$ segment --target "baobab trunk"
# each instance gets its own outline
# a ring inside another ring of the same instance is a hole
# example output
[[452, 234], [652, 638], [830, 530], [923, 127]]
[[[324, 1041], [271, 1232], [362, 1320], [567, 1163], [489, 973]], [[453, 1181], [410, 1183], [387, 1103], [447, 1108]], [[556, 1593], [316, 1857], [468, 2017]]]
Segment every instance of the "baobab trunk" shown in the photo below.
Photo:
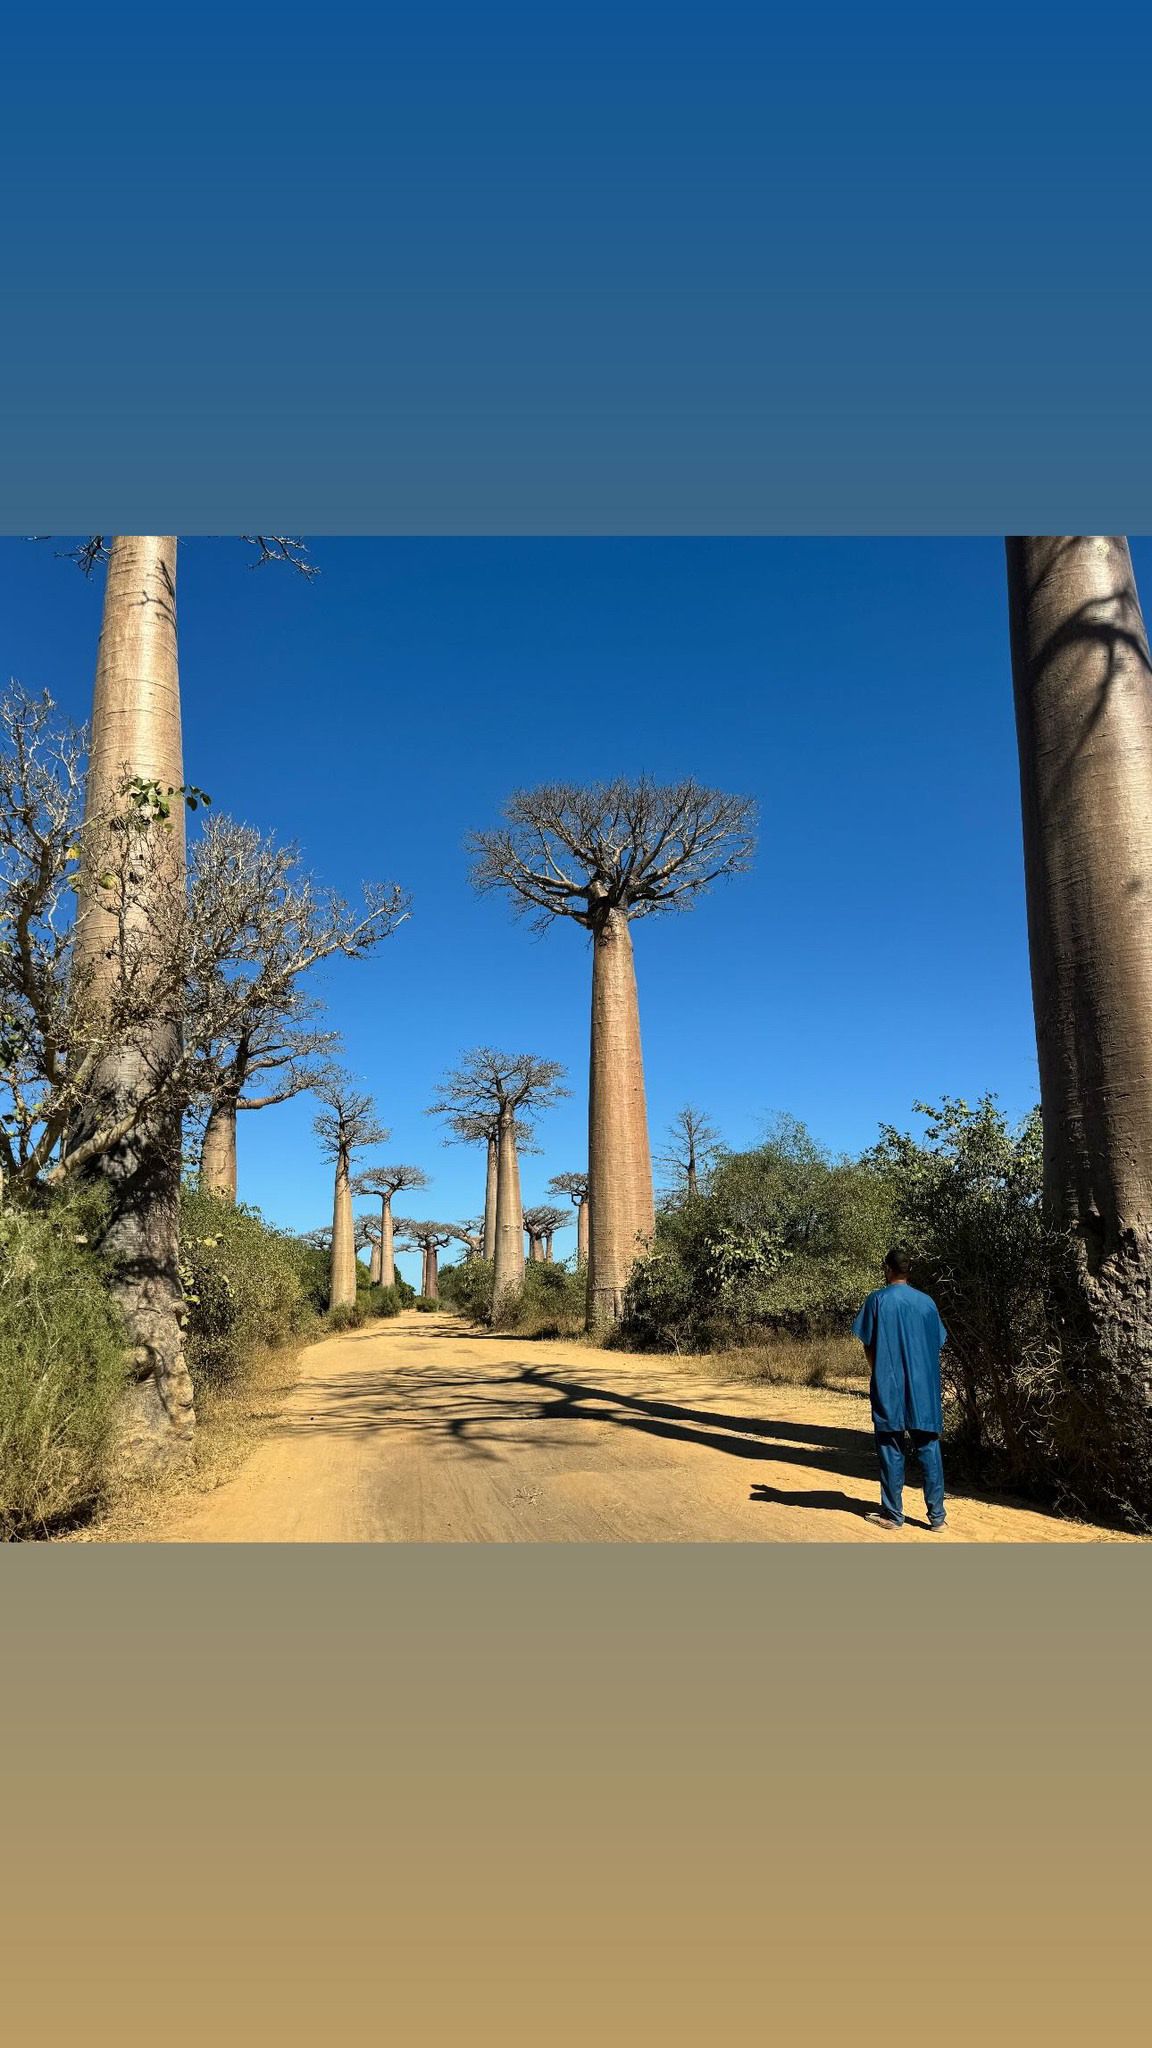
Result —
[[527, 1233], [529, 1249], [529, 1263], [539, 1263], [543, 1261], [544, 1255], [542, 1238], [538, 1234]]
[[349, 1158], [342, 1151], [337, 1158], [334, 1193], [333, 1224], [330, 1257], [330, 1309], [354, 1306], [356, 1299], [356, 1256]]
[[429, 1244], [426, 1253], [426, 1266], [425, 1293], [427, 1299], [434, 1300], [438, 1299], [438, 1250], [436, 1244]]
[[378, 1286], [381, 1282], [381, 1246], [379, 1238], [372, 1240], [369, 1268], [369, 1283]]
[[588, 1221], [588, 1201], [586, 1197], [579, 1202], [577, 1216], [577, 1267], [586, 1270], [588, 1263], [589, 1226]]
[[522, 1285], [525, 1270], [524, 1227], [517, 1152], [512, 1110], [501, 1113], [498, 1142], [496, 1218], [493, 1284], [493, 1312], [497, 1311], [504, 1299]]
[[221, 1102], [213, 1105], [205, 1127], [201, 1147], [198, 1178], [200, 1190], [235, 1205], [237, 1194], [237, 1111], [234, 1103]]
[[388, 1194], [382, 1197], [380, 1244], [380, 1284], [385, 1287], [391, 1287], [395, 1285], [396, 1278], [394, 1248], [394, 1235], [391, 1198]]
[[627, 916], [614, 907], [594, 926], [589, 1104], [589, 1226], [587, 1318], [590, 1329], [604, 1328], [620, 1318], [625, 1287], [635, 1259], [654, 1229], [654, 1203], [637, 994], [631, 937]]
[[498, 1143], [496, 1135], [492, 1132], [487, 1139], [487, 1164], [483, 1235], [483, 1255], [486, 1261], [493, 1261], [495, 1253], [498, 1158]]
[[545, 1262], [551, 1263], [553, 1258], [553, 1239], [554, 1233], [550, 1232], [545, 1236], [543, 1254]]
[[[184, 1305], [179, 1273], [179, 1184], [181, 1160], [181, 1105], [170, 1101], [145, 1112], [128, 1137], [100, 1156], [93, 1169], [108, 1185], [111, 1207], [102, 1246], [110, 1266], [110, 1283], [132, 1341], [130, 1386], [124, 1400], [122, 1450], [128, 1462], [155, 1465], [186, 1449], [194, 1431], [193, 1393], [184, 1353]], [[94, 694], [85, 812], [89, 825], [125, 809], [124, 777], [157, 783], [165, 795], [183, 783], [175, 586], [176, 537], [118, 537], [113, 541], [108, 568]], [[129, 1114], [175, 1066], [181, 1052], [181, 1018], [158, 1005], [147, 1042], [108, 1053], [99, 1064], [72, 1143]], [[184, 886], [185, 820], [182, 799], [174, 798], [169, 819], [140, 828], [125, 866], [124, 924], [134, 946], [144, 951], [165, 899]], [[75, 970], [89, 988], [97, 1017], [102, 994], [115, 982], [120, 943], [118, 919], [98, 886], [80, 898], [75, 938]]]
[[[1120, 536], [1010, 537], [1007, 546], [1012, 652], [1020, 762], [1029, 937], [1043, 1116], [1045, 1199], [1051, 1220], [1070, 1234], [1072, 1251], [1061, 1281], [1070, 1334], [1089, 1373], [1101, 1374], [1113, 1397], [1128, 1397], [1128, 1427], [1143, 1430], [1152, 1383], [1152, 908], [1152, 666], [1126, 539]], [[1145, 1410], [1136, 1426], [1133, 1403]]]

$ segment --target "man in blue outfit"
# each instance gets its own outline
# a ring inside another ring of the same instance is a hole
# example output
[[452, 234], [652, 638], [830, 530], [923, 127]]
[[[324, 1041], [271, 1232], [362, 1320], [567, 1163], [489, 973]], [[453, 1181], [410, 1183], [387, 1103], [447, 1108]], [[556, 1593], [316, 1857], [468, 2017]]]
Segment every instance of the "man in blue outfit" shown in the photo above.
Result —
[[870, 1365], [870, 1399], [880, 1468], [881, 1508], [868, 1514], [866, 1520], [890, 1532], [903, 1527], [904, 1438], [909, 1435], [918, 1455], [930, 1530], [937, 1531], [946, 1527], [940, 1434], [942, 1425], [940, 1353], [947, 1334], [933, 1299], [908, 1283], [909, 1259], [897, 1246], [887, 1253], [884, 1263], [885, 1285], [868, 1296], [853, 1325], [853, 1332], [863, 1343]]

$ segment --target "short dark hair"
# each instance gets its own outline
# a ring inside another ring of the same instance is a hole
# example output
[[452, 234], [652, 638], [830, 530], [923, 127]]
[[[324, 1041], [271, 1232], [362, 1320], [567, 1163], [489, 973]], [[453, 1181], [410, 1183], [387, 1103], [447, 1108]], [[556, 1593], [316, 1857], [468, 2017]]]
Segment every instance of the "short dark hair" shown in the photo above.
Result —
[[906, 1278], [910, 1270], [911, 1264], [910, 1256], [902, 1246], [893, 1246], [887, 1251], [884, 1261], [885, 1267], [897, 1277]]

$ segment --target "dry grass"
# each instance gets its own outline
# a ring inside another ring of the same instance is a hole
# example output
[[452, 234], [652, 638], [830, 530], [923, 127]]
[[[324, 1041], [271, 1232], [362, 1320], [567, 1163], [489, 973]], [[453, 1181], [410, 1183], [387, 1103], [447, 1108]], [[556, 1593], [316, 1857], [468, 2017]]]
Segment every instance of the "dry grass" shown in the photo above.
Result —
[[842, 1394], [867, 1395], [869, 1378], [867, 1364], [860, 1344], [851, 1337], [832, 1336], [802, 1340], [784, 1338], [768, 1343], [709, 1355], [703, 1362], [722, 1380], [819, 1388]]
[[284, 1349], [258, 1353], [250, 1360], [241, 1379], [220, 1390], [201, 1390], [197, 1403], [197, 1433], [191, 1457], [174, 1470], [158, 1478], [135, 1480], [113, 1495], [88, 1524], [71, 1532], [64, 1540], [120, 1542], [148, 1541], [156, 1527], [169, 1519], [174, 1507], [217, 1489], [235, 1476], [249, 1455], [281, 1417], [286, 1398], [296, 1384], [302, 1347], [298, 1344]]

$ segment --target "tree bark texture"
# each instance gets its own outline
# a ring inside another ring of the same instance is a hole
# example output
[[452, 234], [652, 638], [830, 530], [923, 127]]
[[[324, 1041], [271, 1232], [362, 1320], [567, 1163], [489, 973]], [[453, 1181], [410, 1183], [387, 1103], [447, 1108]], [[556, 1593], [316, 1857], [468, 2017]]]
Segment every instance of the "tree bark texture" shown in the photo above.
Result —
[[199, 1165], [199, 1184], [201, 1191], [212, 1194], [234, 1205], [237, 1198], [237, 1129], [238, 1113], [234, 1103], [225, 1101], [213, 1105], [206, 1123], [202, 1140]]
[[380, 1272], [380, 1284], [385, 1287], [395, 1286], [396, 1275], [394, 1249], [394, 1233], [391, 1196], [386, 1194], [381, 1199]]
[[579, 1269], [586, 1269], [588, 1262], [589, 1229], [588, 1218], [588, 1202], [586, 1198], [578, 1204], [577, 1221], [577, 1264]]
[[654, 1232], [654, 1201], [637, 993], [631, 936], [626, 914], [613, 908], [594, 927], [589, 1100], [589, 1223], [587, 1321], [590, 1329], [601, 1329], [619, 1320], [628, 1276], [643, 1243]]
[[498, 1158], [498, 1139], [493, 1133], [487, 1140], [487, 1163], [483, 1234], [483, 1257], [491, 1263], [495, 1255]]
[[1072, 1249], [1061, 1280], [1070, 1333], [1086, 1365], [1147, 1405], [1152, 1384], [1152, 665], [1126, 538], [1120, 536], [1009, 537], [1007, 555], [1013, 672], [1019, 749], [1029, 940], [1043, 1118], [1045, 1199], [1050, 1218], [1070, 1239]]
[[[132, 1377], [124, 1403], [120, 1444], [125, 1461], [136, 1467], [157, 1465], [188, 1448], [194, 1431], [193, 1392], [184, 1354], [184, 1308], [179, 1269], [180, 1108], [172, 1105], [146, 1114], [129, 1137], [98, 1160], [94, 1167], [110, 1188], [110, 1212], [103, 1248], [110, 1262], [111, 1284], [132, 1341]], [[89, 822], [125, 807], [121, 788], [126, 775], [178, 789], [183, 781], [176, 608], [176, 537], [118, 537], [112, 542], [96, 671], [85, 814]], [[96, 1070], [83, 1123], [89, 1129], [123, 1116], [180, 1057], [181, 1017], [157, 1014], [148, 1044], [108, 1054]], [[135, 935], [148, 932], [154, 907], [184, 881], [185, 823], [183, 801], [176, 797], [167, 823], [155, 822], [141, 836], [125, 882], [126, 924]], [[115, 979], [119, 932], [116, 918], [97, 888], [81, 897], [74, 958], [96, 1001]]]
[[369, 1269], [369, 1282], [373, 1285], [379, 1285], [381, 1281], [381, 1247], [379, 1239], [374, 1239], [371, 1246]]
[[493, 1306], [495, 1310], [504, 1298], [519, 1288], [523, 1281], [525, 1268], [524, 1226], [513, 1112], [509, 1109], [501, 1114], [498, 1145], [496, 1215], [493, 1285]]
[[349, 1155], [342, 1148], [336, 1162], [330, 1265], [330, 1309], [345, 1306], [354, 1306], [356, 1299], [356, 1258]]

